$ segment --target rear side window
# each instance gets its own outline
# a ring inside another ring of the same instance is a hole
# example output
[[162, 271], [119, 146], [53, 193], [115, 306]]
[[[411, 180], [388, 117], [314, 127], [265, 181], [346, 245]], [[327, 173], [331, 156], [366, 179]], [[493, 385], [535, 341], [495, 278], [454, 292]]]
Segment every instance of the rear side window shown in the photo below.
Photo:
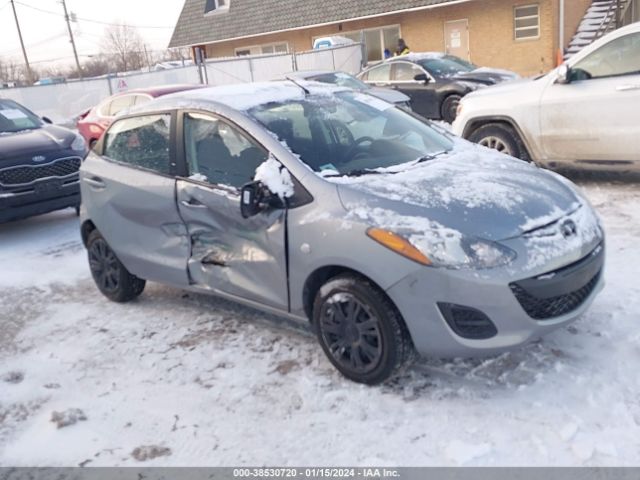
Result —
[[108, 109], [105, 113], [109, 116], [115, 116], [124, 110], [133, 106], [135, 100], [135, 96], [129, 95], [123, 95], [125, 96], [115, 98], [110, 104]]
[[390, 80], [390, 76], [391, 64], [384, 64], [374, 68], [369, 71], [368, 74], [367, 80], [371, 82], [387, 82]]
[[105, 144], [103, 155], [115, 161], [163, 174], [170, 174], [170, 134], [171, 114], [159, 114], [157, 115], [148, 115], [123, 119], [115, 122], [107, 132], [105, 136]]

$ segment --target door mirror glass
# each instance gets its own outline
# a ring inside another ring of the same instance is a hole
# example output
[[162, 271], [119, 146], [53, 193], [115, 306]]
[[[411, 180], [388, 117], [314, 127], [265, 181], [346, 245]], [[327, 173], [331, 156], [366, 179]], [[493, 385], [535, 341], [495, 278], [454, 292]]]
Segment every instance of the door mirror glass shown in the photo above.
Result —
[[429, 78], [425, 73], [421, 73], [414, 76], [414, 80], [418, 82], [429, 83]]
[[566, 63], [561, 65], [560, 66], [557, 71], [557, 76], [556, 83], [562, 84], [566, 84], [570, 83], [571, 79], [571, 69]]
[[49, 118], [45, 116], [41, 117], [44, 123], [51, 124], [53, 124], [52, 120]]
[[258, 181], [245, 184], [241, 189], [241, 200], [240, 204], [241, 210], [241, 214], [243, 218], [249, 218], [255, 216], [263, 210], [264, 206], [263, 202], [264, 198], [264, 186]]

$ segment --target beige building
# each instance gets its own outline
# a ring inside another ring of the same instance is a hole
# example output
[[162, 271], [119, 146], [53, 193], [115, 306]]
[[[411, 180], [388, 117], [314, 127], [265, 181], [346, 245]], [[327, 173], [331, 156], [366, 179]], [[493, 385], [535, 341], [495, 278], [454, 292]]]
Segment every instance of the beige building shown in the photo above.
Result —
[[365, 42], [368, 62], [383, 60], [385, 49], [394, 51], [398, 38], [403, 38], [412, 51], [446, 51], [479, 65], [513, 70], [523, 75], [531, 75], [547, 71], [556, 65], [561, 47], [565, 52], [571, 44], [574, 50], [621, 23], [636, 21], [640, 12], [640, 0], [295, 0], [186, 0], [169, 47], [202, 47], [209, 58], [216, 57], [310, 50], [316, 38], [328, 36], [341, 36]]

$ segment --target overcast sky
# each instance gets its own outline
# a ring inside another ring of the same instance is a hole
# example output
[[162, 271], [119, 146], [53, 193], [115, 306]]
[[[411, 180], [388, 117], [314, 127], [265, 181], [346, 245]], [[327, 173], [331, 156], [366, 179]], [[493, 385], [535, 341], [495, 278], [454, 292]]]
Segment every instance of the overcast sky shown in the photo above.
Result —
[[[139, 28], [139, 32], [151, 50], [161, 50], [166, 48], [185, 0], [67, 0], [67, 9], [77, 15], [79, 21], [72, 24], [81, 61], [86, 60], [88, 55], [99, 53], [105, 25], [97, 22], [126, 23], [132, 26], [159, 27], [165, 28]], [[73, 54], [60, 0], [15, 0], [19, 20], [30, 63], [40, 67], [52, 63], [73, 63]], [[11, 7], [9, 0], [0, 0], [0, 60], [12, 57], [23, 63], [19, 40]], [[47, 13], [36, 9], [45, 10], [54, 13]]]

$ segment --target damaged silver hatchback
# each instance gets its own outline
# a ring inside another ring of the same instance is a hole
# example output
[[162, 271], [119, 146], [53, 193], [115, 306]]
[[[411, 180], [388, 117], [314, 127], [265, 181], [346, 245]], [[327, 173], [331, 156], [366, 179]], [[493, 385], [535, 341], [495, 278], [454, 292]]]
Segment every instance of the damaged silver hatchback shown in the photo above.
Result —
[[81, 166], [82, 236], [87, 249], [91, 272], [100, 291], [113, 301], [127, 302], [141, 294], [147, 280], [217, 295], [271, 312], [302, 320], [309, 319], [330, 362], [347, 377], [370, 385], [387, 379], [417, 351], [420, 355], [444, 357], [488, 355], [523, 344], [580, 317], [603, 286], [604, 235], [596, 214], [574, 185], [560, 176], [455, 137], [413, 115], [366, 94], [319, 84], [288, 81], [213, 88], [182, 93], [151, 102], [115, 121]]

